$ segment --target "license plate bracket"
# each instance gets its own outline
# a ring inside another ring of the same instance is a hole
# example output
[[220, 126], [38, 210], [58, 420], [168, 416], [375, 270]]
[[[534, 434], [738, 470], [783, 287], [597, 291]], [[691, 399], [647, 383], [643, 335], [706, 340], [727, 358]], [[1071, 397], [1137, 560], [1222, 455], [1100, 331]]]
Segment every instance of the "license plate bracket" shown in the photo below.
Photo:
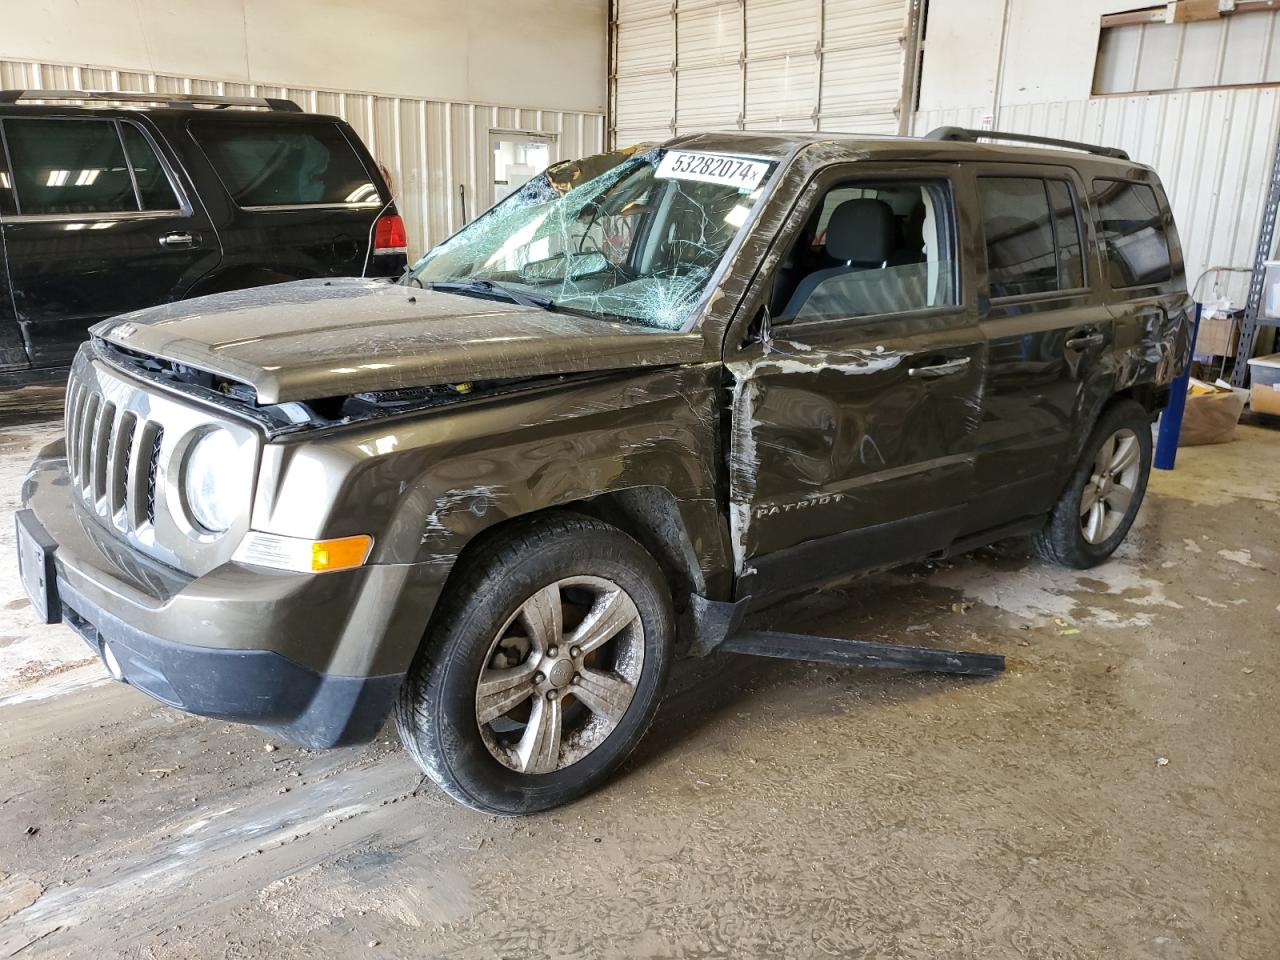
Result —
[[31, 509], [22, 509], [15, 513], [19, 570], [24, 589], [31, 603], [45, 623], [59, 623], [62, 619], [61, 604], [58, 597], [55, 558], [57, 544], [44, 529]]

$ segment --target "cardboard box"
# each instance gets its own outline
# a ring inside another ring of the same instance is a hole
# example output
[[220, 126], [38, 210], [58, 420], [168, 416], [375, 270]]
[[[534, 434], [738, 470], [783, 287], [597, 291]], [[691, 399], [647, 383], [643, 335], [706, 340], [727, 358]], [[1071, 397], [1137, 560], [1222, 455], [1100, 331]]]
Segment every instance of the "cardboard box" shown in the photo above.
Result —
[[1196, 341], [1195, 350], [1196, 356], [1217, 356], [1234, 357], [1238, 338], [1238, 324], [1233, 318], [1225, 316], [1202, 317]]
[[1267, 356], [1257, 357], [1249, 360], [1251, 384], [1250, 407], [1254, 412], [1280, 416], [1280, 354], [1272, 354]]
[[1245, 404], [1245, 391], [1218, 384], [1211, 384], [1191, 377], [1189, 382], [1186, 403], [1179, 436], [1179, 446], [1186, 446], [1227, 442], [1233, 439], [1237, 425]]

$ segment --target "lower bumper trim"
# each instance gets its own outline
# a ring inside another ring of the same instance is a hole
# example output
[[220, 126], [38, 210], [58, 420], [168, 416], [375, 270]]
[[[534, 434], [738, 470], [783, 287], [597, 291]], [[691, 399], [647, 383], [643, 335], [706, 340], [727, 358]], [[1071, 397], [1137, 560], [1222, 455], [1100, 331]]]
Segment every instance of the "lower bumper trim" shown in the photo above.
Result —
[[320, 673], [272, 651], [201, 647], [164, 640], [147, 634], [92, 604], [60, 578], [57, 585], [64, 619], [101, 657], [108, 644], [125, 682], [161, 702], [194, 714], [253, 725], [291, 742], [313, 750], [364, 743], [374, 739], [385, 722], [404, 676], [400, 674], [366, 677], [349, 677]]

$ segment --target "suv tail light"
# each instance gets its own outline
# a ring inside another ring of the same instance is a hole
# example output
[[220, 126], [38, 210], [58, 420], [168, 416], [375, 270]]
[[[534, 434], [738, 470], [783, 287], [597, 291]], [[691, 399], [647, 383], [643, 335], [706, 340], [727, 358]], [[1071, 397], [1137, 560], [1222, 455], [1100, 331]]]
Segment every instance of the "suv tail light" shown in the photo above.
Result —
[[374, 233], [373, 250], [374, 254], [407, 254], [407, 238], [404, 222], [399, 214], [388, 214], [381, 217], [376, 221]]

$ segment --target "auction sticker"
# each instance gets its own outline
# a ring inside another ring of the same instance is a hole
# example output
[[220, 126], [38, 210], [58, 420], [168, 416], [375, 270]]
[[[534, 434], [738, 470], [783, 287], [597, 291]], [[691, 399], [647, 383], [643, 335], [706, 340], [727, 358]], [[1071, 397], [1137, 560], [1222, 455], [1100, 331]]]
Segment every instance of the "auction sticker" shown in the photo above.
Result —
[[655, 173], [656, 178], [690, 180], [725, 185], [748, 191], [758, 186], [768, 172], [769, 166], [767, 162], [740, 156], [686, 151], [671, 150], [664, 155]]

